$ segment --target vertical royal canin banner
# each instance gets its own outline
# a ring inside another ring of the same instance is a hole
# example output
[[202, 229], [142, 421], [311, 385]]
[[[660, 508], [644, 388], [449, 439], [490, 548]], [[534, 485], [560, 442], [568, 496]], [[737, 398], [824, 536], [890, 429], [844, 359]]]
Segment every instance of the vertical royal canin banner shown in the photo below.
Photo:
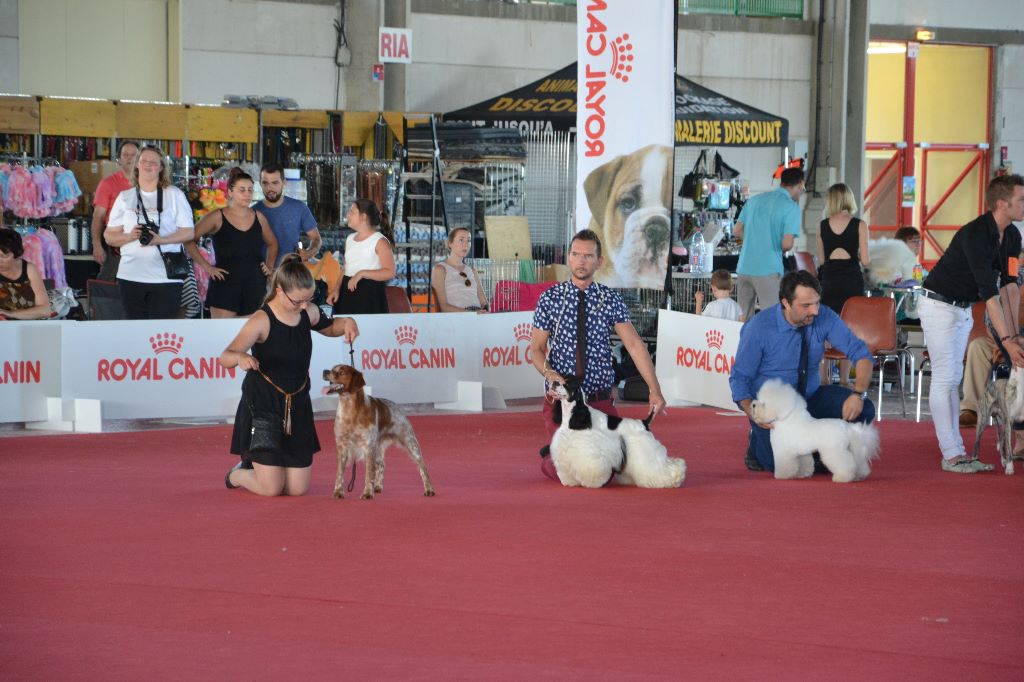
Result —
[[673, 190], [674, 100], [674, 0], [581, 0], [577, 5], [578, 43], [577, 144], [577, 186], [576, 229], [591, 228], [601, 237], [604, 261], [594, 279], [613, 287], [663, 289], [668, 265]]

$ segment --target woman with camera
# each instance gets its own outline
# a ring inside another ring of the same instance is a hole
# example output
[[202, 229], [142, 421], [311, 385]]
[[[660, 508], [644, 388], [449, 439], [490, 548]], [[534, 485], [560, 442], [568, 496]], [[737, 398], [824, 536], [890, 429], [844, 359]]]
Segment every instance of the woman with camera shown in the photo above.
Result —
[[183, 257], [182, 244], [193, 239], [194, 225], [191, 208], [183, 192], [169, 183], [164, 156], [159, 148], [147, 145], [139, 152], [132, 175], [133, 187], [122, 192], [114, 202], [104, 236], [108, 244], [122, 250], [117, 275], [122, 302], [128, 319], [162, 319], [179, 317], [183, 280], [180, 268]]

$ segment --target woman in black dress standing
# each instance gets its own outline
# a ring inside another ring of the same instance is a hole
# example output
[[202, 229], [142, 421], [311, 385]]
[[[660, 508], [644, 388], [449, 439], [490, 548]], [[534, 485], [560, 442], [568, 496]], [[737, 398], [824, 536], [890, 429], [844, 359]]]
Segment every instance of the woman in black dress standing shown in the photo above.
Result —
[[[230, 489], [242, 487], [259, 495], [303, 495], [309, 490], [312, 455], [320, 450], [309, 391], [309, 368], [312, 352], [312, 330], [329, 337], [344, 337], [350, 344], [359, 333], [355, 320], [348, 318], [328, 319], [311, 301], [314, 294], [314, 282], [310, 271], [296, 255], [290, 254], [274, 272], [268, 297], [263, 306], [253, 314], [221, 356], [220, 361], [225, 368], [239, 367], [246, 371], [232, 437], [231, 452], [243, 458], [225, 475], [225, 485]], [[273, 423], [284, 426], [280, 447], [274, 450], [254, 450], [250, 448], [251, 431], [254, 415], [271, 417]]]
[[[828, 188], [826, 199], [826, 210], [827, 218], [821, 221], [816, 239], [820, 281], [822, 287], [821, 302], [839, 315], [847, 299], [853, 296], [864, 296], [865, 286], [862, 268], [870, 264], [868, 245], [869, 227], [865, 222], [854, 217], [857, 207], [852, 191], [842, 182]], [[839, 369], [841, 385], [848, 386], [851, 363], [847, 360], [841, 360]], [[822, 383], [828, 383], [828, 377], [822, 376]], [[823, 365], [822, 372], [827, 371]]]
[[[236, 166], [230, 172], [227, 184], [230, 202], [228, 207], [205, 215], [195, 228], [194, 241], [186, 242], [185, 247], [194, 263], [205, 271], [210, 278], [210, 285], [206, 301], [213, 319], [249, 316], [259, 308], [266, 292], [266, 284], [278, 251], [278, 243], [264, 215], [250, 208], [254, 189], [253, 178]], [[216, 265], [209, 263], [196, 244], [204, 235], [212, 235]]]

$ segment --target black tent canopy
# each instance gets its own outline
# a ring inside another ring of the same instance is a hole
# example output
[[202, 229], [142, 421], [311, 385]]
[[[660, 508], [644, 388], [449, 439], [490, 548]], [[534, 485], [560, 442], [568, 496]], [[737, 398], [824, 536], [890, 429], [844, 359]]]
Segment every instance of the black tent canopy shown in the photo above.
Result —
[[[778, 147], [788, 145], [788, 121], [784, 118], [767, 113], [715, 92], [677, 74], [675, 80], [675, 146]], [[570, 131], [576, 125], [577, 66], [575, 62], [558, 71], [507, 93], [443, 115], [445, 121], [466, 121], [502, 127], [518, 127], [524, 132]]]

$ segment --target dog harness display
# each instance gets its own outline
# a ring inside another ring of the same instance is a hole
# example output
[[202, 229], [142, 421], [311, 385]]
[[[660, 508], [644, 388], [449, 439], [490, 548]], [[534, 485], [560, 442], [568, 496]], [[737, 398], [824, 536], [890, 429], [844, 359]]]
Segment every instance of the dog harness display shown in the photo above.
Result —
[[283, 431], [285, 435], [292, 435], [291, 422], [291, 418], [292, 398], [306, 388], [309, 379], [307, 374], [301, 386], [296, 390], [292, 392], [287, 392], [278, 386], [261, 370], [256, 369], [260, 376], [272, 387], [284, 396], [284, 402]]

